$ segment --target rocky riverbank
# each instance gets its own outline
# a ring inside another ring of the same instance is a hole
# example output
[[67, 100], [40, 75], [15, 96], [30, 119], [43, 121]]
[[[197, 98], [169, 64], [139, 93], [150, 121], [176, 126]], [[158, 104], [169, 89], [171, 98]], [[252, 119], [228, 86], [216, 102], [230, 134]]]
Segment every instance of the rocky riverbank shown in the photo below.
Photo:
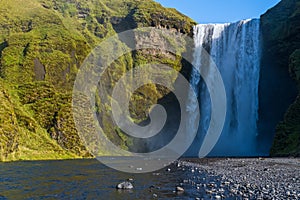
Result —
[[[183, 186], [191, 185], [199, 190], [205, 190], [206, 196], [195, 198], [198, 199], [205, 199], [209, 198], [216, 199], [292, 199], [300, 199], [300, 158], [239, 158], [231, 159], [187, 159], [181, 160], [176, 163], [178, 170], [188, 170], [195, 174], [187, 180], [184, 180], [179, 184]], [[203, 178], [203, 180], [199, 180], [196, 173], [206, 173], [213, 177], [214, 181], [207, 181], [210, 177]]]

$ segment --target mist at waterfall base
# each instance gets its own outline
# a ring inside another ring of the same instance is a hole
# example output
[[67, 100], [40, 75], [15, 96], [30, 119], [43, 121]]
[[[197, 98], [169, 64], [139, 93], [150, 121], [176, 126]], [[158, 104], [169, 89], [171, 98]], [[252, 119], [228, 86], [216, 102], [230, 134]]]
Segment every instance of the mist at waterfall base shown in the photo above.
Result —
[[[260, 50], [260, 22], [257, 18], [250, 20], [243, 20], [235, 23], [217, 24], [199, 24], [194, 27], [194, 41], [195, 45], [193, 66], [201, 70], [207, 70], [208, 80], [213, 84], [213, 72], [207, 61], [202, 61], [202, 55], [203, 48], [208, 52], [220, 71], [225, 85], [227, 104], [227, 112], [224, 127], [218, 142], [208, 156], [267, 156], [268, 152], [261, 151], [259, 146], [257, 126], [259, 101], [258, 92], [261, 53]], [[198, 99], [200, 106], [200, 119], [198, 132], [192, 145], [184, 156], [197, 156], [202, 143], [210, 123], [211, 100], [206, 85], [197, 70], [193, 69], [191, 73], [190, 83], [198, 95]], [[190, 122], [194, 124], [195, 114], [193, 111], [193, 106], [194, 102], [188, 98], [187, 103], [187, 108], [190, 113]], [[187, 130], [187, 134], [192, 131]]]

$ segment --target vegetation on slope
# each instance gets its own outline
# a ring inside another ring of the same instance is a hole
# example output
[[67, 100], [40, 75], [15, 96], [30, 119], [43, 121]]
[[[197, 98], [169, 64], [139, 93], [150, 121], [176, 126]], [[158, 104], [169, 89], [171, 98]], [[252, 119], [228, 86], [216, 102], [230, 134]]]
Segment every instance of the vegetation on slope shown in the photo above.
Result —
[[[0, 100], [1, 104], [0, 129], [1, 160], [66, 158], [83, 157], [89, 157], [90, 155], [82, 143], [75, 128], [71, 111], [71, 100], [73, 83], [77, 72], [86, 57], [94, 47], [104, 39], [116, 33], [130, 29], [141, 27], [154, 26], [173, 29], [182, 33], [189, 34], [194, 24], [192, 20], [173, 9], [163, 8], [160, 4], [147, 0], [45, 0], [15, 0], [13, 1], [0, 1]], [[107, 87], [103, 88], [107, 93], [108, 100], [111, 88], [121, 75], [127, 70], [144, 63], [151, 62], [165, 63], [180, 71], [182, 67], [181, 58], [175, 57], [165, 57], [163, 52], [137, 51], [124, 56], [117, 60], [104, 75], [107, 79]], [[150, 106], [166, 95], [170, 91], [156, 85], [146, 85], [133, 95], [130, 108], [132, 117], [138, 122], [146, 118]], [[130, 143], [129, 139], [115, 126], [110, 118], [110, 108], [106, 105], [98, 104], [99, 121], [103, 126], [106, 134], [113, 142], [126, 149]], [[184, 51], [183, 47], [178, 49], [179, 53]], [[146, 99], [144, 94], [151, 94]]]
[[[265, 49], [264, 47], [266, 58], [272, 61], [272, 68], [278, 68], [281, 73], [276, 81], [279, 84], [277, 90], [278, 91], [282, 90], [284, 96], [279, 96], [279, 100], [273, 99], [271, 100], [280, 102], [280, 99], [290, 95], [289, 92], [294, 90], [289, 86], [285, 91], [281, 89], [288, 86], [284, 86], [285, 79], [283, 73], [289, 71], [289, 76], [295, 80], [293, 84], [298, 86], [298, 94], [300, 90], [300, 33], [300, 0], [282, 0], [278, 5], [271, 9], [265, 14], [262, 17], [262, 25]], [[298, 96], [292, 105], [291, 104], [287, 111], [282, 122], [280, 122], [276, 129], [276, 133], [271, 151], [271, 156], [300, 156], [300, 93]], [[281, 102], [280, 107], [284, 106]]]
[[[30, 109], [21, 103], [18, 95], [19, 89], [12, 85], [6, 84], [4, 80], [0, 78], [0, 100], [1, 104], [0, 113], [0, 120], [1, 124], [0, 129], [0, 157], [2, 161], [29, 159], [52, 159], [73, 158], [77, 158], [76, 154], [66, 150], [59, 146], [58, 146], [56, 142], [50, 138], [47, 132], [33, 116]], [[45, 99], [41, 95], [40, 99]]]

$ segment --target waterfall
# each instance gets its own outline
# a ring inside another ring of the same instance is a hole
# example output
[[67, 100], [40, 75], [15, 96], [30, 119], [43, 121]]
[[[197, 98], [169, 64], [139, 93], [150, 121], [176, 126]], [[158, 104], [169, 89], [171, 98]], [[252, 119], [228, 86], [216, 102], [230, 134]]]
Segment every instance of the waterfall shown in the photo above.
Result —
[[[258, 98], [258, 91], [260, 64], [260, 33], [259, 26], [260, 22], [257, 18], [252, 20], [243, 20], [236, 23], [216, 24], [200, 24], [194, 27], [194, 40], [195, 46], [193, 66], [200, 70], [204, 70], [208, 77], [208, 81], [213, 81], [213, 71], [209, 70], [209, 63], [200, 59], [204, 48], [207, 51], [217, 66], [222, 76], [226, 91], [227, 99], [227, 111], [225, 123], [220, 139], [210, 154], [212, 156], [251, 156], [260, 155], [257, 151], [257, 142]], [[200, 147], [210, 122], [211, 102], [210, 96], [207, 90], [206, 85], [200, 76], [197, 70], [192, 69], [190, 83], [197, 94], [200, 105], [200, 118], [199, 127], [196, 139], [189, 151], [196, 156], [196, 152]], [[188, 97], [187, 109], [190, 113], [190, 119], [191, 125], [195, 118], [193, 111], [194, 102]]]

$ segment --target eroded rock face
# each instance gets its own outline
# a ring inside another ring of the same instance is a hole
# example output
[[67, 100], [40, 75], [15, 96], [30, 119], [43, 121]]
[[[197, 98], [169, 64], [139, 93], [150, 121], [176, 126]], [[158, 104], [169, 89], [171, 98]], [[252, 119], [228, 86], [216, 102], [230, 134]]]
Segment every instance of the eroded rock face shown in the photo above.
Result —
[[278, 156], [299, 155], [300, 149], [300, 131], [299, 127], [300, 121], [300, 113], [299, 111], [300, 105], [298, 100], [294, 101], [299, 93], [297, 86], [300, 80], [299, 77], [299, 57], [300, 41], [300, 14], [299, 10], [300, 4], [300, 0], [283, 0], [273, 8], [267, 11], [261, 18], [262, 39], [263, 43], [262, 52], [263, 50], [260, 82], [260, 86], [259, 133], [260, 131], [259, 139], [262, 143], [263, 151], [271, 147], [273, 135], [276, 133], [275, 139], [271, 151], [271, 155]]
[[35, 76], [36, 80], [40, 81], [44, 81], [45, 79], [45, 73], [46, 75], [45, 67], [39, 60], [37, 57], [34, 61], [34, 66]]

